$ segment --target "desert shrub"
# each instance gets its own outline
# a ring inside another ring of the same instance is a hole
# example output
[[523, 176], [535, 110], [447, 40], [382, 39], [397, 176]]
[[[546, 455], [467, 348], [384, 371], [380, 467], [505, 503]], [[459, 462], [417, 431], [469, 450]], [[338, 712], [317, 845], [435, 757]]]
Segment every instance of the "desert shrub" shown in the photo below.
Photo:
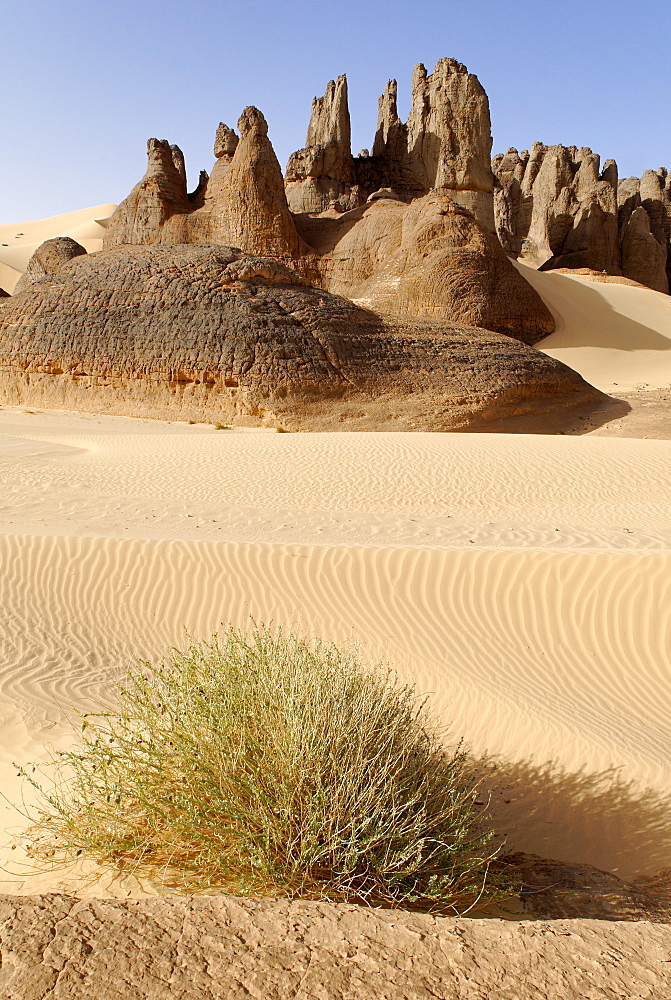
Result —
[[129, 869], [171, 889], [308, 897], [392, 905], [424, 904], [463, 910], [476, 899], [501, 894], [501, 887], [487, 869], [497, 853], [495, 837], [484, 823], [476, 783], [469, 777], [463, 750], [447, 748], [413, 689], [399, 685], [391, 671], [364, 669], [356, 653], [259, 627], [248, 637], [233, 629], [181, 652], [175, 650], [159, 665], [141, 664], [129, 672], [120, 689], [117, 711], [84, 717], [80, 745], [58, 758], [55, 791], [49, 793], [39, 816], [41, 853], [48, 849], [64, 860], [83, 854], [128, 873]]

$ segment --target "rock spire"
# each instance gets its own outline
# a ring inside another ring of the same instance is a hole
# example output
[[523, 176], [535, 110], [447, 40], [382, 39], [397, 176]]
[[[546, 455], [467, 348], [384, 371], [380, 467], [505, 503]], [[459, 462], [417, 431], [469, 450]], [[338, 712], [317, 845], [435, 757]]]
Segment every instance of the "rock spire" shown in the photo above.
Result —
[[297, 213], [310, 212], [318, 213], [328, 208], [331, 203], [337, 202], [342, 211], [359, 203], [358, 191], [353, 190], [354, 176], [354, 165], [351, 149], [351, 135], [347, 85], [347, 78], [343, 75], [328, 83], [324, 96], [313, 100], [311, 117], [308, 127], [305, 148], [293, 153], [289, 160], [286, 173], [286, 188], [288, 201], [292, 211]]
[[377, 129], [371, 155], [351, 158], [345, 77], [330, 83], [323, 98], [314, 100], [306, 148], [293, 154], [289, 161], [286, 177], [288, 197], [292, 211], [318, 213], [337, 200], [341, 211], [363, 204], [376, 189], [390, 187], [404, 200], [420, 197], [433, 190], [446, 194], [473, 213], [478, 221], [488, 229], [494, 231], [493, 180], [491, 169], [491, 130], [488, 99], [476, 76], [469, 73], [464, 65], [452, 59], [440, 59], [431, 75], [421, 63], [415, 67], [412, 80], [412, 108], [406, 125], [398, 117], [396, 80], [390, 80], [379, 100]]

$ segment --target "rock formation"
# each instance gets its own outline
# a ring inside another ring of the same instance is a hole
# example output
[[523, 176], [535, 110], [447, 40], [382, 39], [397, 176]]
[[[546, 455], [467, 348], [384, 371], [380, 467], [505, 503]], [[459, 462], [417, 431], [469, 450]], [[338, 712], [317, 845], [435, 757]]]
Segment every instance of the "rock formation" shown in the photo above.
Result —
[[72, 259], [6, 302], [0, 311], [0, 395], [5, 401], [137, 415], [256, 424], [280, 424], [290, 430], [444, 430], [475, 427], [529, 413], [553, 415], [598, 404], [604, 397], [562, 364], [512, 338], [476, 328], [423, 320], [393, 321], [308, 284], [308, 280], [275, 261], [252, 257], [225, 246], [124, 246]]
[[430, 319], [488, 328], [533, 343], [554, 329], [552, 318], [539, 297], [509, 263], [493, 235], [476, 217], [486, 218], [493, 230], [492, 175], [489, 160], [491, 142], [487, 98], [476, 78], [453, 60], [441, 60], [431, 75], [419, 64], [413, 76], [413, 107], [406, 127], [397, 116], [395, 81], [390, 81], [380, 100], [378, 127], [372, 156], [351, 157], [346, 77], [330, 83], [323, 98], [314, 99], [306, 147], [291, 157], [285, 188], [262, 113], [247, 107], [239, 121], [240, 137], [220, 123], [215, 142], [216, 165], [194, 194], [187, 195], [183, 164], [174, 146], [151, 139], [148, 173], [120, 206], [108, 226], [105, 246], [171, 244], [224, 244], [288, 264], [316, 286], [364, 301], [389, 318]]
[[633, 177], [623, 180], [618, 187], [619, 220], [624, 274], [660, 291], [668, 291], [671, 284], [671, 176], [665, 168], [656, 171], [646, 171], [640, 179]]
[[335, 82], [330, 80], [323, 97], [313, 99], [312, 112], [308, 129], [305, 148], [293, 153], [289, 160], [285, 177], [287, 198], [292, 211], [296, 213], [311, 212], [320, 213], [332, 203], [337, 203], [341, 211], [354, 207], [360, 203], [360, 192], [354, 181], [354, 162], [351, 151], [351, 135], [346, 76], [342, 75]]
[[372, 195], [367, 204], [338, 219], [314, 219], [304, 230], [304, 239], [324, 251], [319, 260], [323, 286], [333, 292], [344, 295], [382, 315], [407, 322], [424, 319], [482, 327], [512, 336], [532, 345], [554, 330], [554, 320], [540, 298], [510, 263], [493, 233], [482, 228], [468, 211], [443, 194], [433, 192], [406, 205], [387, 190]]
[[476, 76], [469, 73], [464, 65], [452, 59], [441, 59], [430, 76], [421, 63], [414, 68], [412, 84], [412, 106], [407, 125], [409, 165], [412, 173], [424, 191], [436, 190], [449, 195], [459, 204], [469, 209], [484, 227], [494, 231], [493, 200], [493, 179], [491, 167], [491, 128], [488, 99]]
[[611, 274], [621, 274], [617, 216], [617, 167], [610, 159], [599, 172], [599, 157], [589, 149], [558, 145], [549, 147], [536, 142], [530, 152], [513, 149], [494, 158], [492, 165], [496, 181], [495, 205], [498, 236], [504, 249], [517, 257], [524, 257], [539, 266], [554, 257], [555, 266], [586, 267]]
[[565, 1000], [640, 997], [668, 1000], [671, 927], [651, 921], [466, 919], [302, 900], [245, 899], [226, 896], [163, 896], [141, 899], [82, 899], [50, 893], [48, 896], [0, 896], [1, 967], [0, 994], [8, 1000], [168, 1000], [232, 1000], [252, 996], [281, 1000], [291, 997], [327, 997], [331, 1000], [475, 1000]]
[[668, 292], [671, 278], [671, 179], [666, 170], [646, 171], [642, 178], [629, 178], [618, 183], [617, 165], [609, 159], [599, 173], [599, 158], [588, 149], [559, 146], [548, 147], [536, 142], [530, 153], [512, 148], [494, 158], [492, 165], [496, 181], [494, 197], [497, 232], [502, 245], [509, 253], [547, 269], [566, 267], [574, 269], [586, 268], [612, 275], [622, 275], [659, 291]]
[[183, 155], [179, 147], [172, 145], [166, 140], [152, 138], [147, 141], [148, 166], [144, 177], [132, 190], [129, 196], [120, 204], [109, 222], [104, 239], [104, 247], [110, 247], [126, 244], [151, 244], [159, 240], [163, 224], [173, 216], [187, 213], [191, 208], [188, 197]]
[[622, 273], [629, 278], [658, 291], [668, 292], [669, 287], [666, 272], [667, 252], [651, 232], [649, 215], [642, 206], [638, 205], [632, 212], [624, 215], [621, 232], [621, 247]]
[[494, 231], [493, 178], [490, 164], [491, 134], [488, 99], [476, 76], [469, 73], [464, 65], [452, 59], [441, 59], [430, 76], [421, 63], [414, 68], [412, 83], [412, 106], [407, 125], [401, 122], [396, 108], [397, 83], [390, 80], [379, 102], [377, 127], [372, 156], [351, 157], [349, 117], [345, 76], [329, 84], [325, 96], [314, 101], [305, 149], [293, 154], [289, 161], [286, 177], [289, 202], [293, 212], [322, 212], [336, 201], [340, 210], [358, 207], [375, 190], [389, 186], [406, 201], [434, 190], [448, 195], [459, 204], [469, 209], [484, 227]]
[[29, 260], [27, 268], [17, 283], [14, 291], [15, 295], [33, 283], [50, 274], [72, 259], [87, 253], [86, 249], [70, 237], [59, 237], [45, 241], [37, 249]]
[[219, 243], [237, 246], [248, 252], [294, 263], [309, 253], [299, 238], [287, 203], [281, 169], [267, 134], [267, 123], [259, 110], [248, 106], [239, 119], [240, 140], [228, 126], [220, 124], [215, 141], [216, 164], [211, 174], [191, 197], [187, 195], [183, 159], [177, 147], [162, 140], [150, 139], [148, 145], [149, 164], [144, 178], [119, 206], [109, 223], [104, 242], [105, 249], [128, 244], [150, 245], [157, 244]]

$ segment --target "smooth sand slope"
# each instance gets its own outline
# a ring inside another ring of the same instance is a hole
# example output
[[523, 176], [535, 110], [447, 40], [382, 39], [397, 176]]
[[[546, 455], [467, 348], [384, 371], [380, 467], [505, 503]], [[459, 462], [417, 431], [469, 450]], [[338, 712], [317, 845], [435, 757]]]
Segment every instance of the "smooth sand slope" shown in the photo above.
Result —
[[[117, 418], [0, 411], [0, 559], [2, 787], [16, 804], [22, 793], [10, 761], [37, 761], [72, 738], [71, 708], [89, 709], [109, 697], [113, 683], [128, 662], [183, 643], [185, 627], [194, 636], [209, 636], [223, 622], [274, 621], [340, 641], [356, 639], [369, 659], [384, 658], [431, 696], [433, 706], [456, 737], [463, 736], [475, 755], [499, 762], [485, 782], [499, 826], [508, 832], [511, 848], [620, 871], [624, 877], [671, 868], [671, 712], [669, 638], [671, 619], [671, 442], [599, 438], [449, 434], [281, 434], [222, 430]], [[121, 893], [138, 887], [80, 883], [80, 871], [27, 878], [22, 849], [8, 846], [26, 820], [5, 803], [5, 865], [0, 890], [27, 893], [46, 888]]]
[[113, 204], [106, 204], [27, 223], [12, 223], [0, 225], [0, 287], [11, 293], [34, 252], [45, 240], [62, 236], [72, 237], [90, 252], [102, 249], [102, 242], [106, 224], [117, 206]]
[[518, 261], [518, 269], [542, 297], [554, 316], [557, 324], [557, 330], [538, 345], [541, 350], [577, 371], [591, 384], [605, 392], [616, 396], [630, 390], [671, 389], [671, 296], [636, 285], [597, 281], [585, 277], [549, 272], [540, 272]]

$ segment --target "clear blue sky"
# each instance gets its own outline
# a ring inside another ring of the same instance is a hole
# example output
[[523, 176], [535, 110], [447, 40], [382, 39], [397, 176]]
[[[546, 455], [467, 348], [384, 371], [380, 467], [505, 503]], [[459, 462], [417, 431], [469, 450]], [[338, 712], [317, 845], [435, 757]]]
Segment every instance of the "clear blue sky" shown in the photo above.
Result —
[[304, 143], [312, 96], [323, 93], [327, 80], [343, 72], [348, 75], [354, 152], [372, 145], [378, 96], [390, 76], [398, 78], [400, 114], [407, 115], [412, 66], [421, 60], [430, 71], [442, 55], [457, 58], [479, 77], [490, 98], [495, 152], [537, 141], [590, 146], [604, 158], [615, 157], [623, 177], [671, 163], [671, 0], [507, 0], [283, 0], [0, 0], [0, 44], [3, 86], [0, 104], [0, 222], [25, 221], [123, 198], [145, 170], [145, 140], [152, 135], [178, 144], [184, 150], [191, 184], [213, 163], [212, 142], [218, 121], [235, 126], [242, 107], [254, 103], [264, 112], [280, 163]]

